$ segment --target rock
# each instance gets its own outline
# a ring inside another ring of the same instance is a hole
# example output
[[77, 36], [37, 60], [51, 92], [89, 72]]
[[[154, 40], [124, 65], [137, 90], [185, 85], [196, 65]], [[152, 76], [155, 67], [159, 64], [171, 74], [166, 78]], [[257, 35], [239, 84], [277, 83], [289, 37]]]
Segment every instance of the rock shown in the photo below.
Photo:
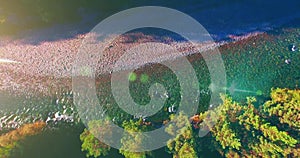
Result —
[[293, 53], [294, 52], [298, 49], [297, 48], [294, 44], [292, 45], [291, 45], [290, 49]]
[[291, 60], [290, 59], [286, 59], [285, 62], [286, 64], [290, 64], [291, 62]]

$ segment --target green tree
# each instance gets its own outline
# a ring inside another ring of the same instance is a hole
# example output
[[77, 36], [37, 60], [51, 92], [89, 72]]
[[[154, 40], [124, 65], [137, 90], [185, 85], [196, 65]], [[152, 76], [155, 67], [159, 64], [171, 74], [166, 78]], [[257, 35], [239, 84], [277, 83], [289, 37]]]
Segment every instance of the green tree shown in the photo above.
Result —
[[141, 146], [143, 141], [143, 137], [142, 133], [138, 133], [138, 132], [142, 132], [147, 130], [148, 127], [145, 124], [144, 126], [141, 119], [137, 121], [129, 120], [131, 121], [124, 121], [122, 125], [125, 131], [123, 136], [121, 140], [122, 146], [119, 152], [125, 156], [125, 158], [146, 158], [146, 155], [151, 155], [151, 152], [131, 152], [133, 151], [137, 151]]
[[271, 100], [266, 102], [263, 106], [263, 110], [270, 116], [268, 117], [277, 118], [273, 120], [276, 122], [280, 122], [281, 124], [285, 124], [289, 125], [285, 128], [289, 128], [289, 130], [296, 130], [300, 131], [300, 122], [299, 107], [300, 95], [299, 90], [294, 90], [284, 89], [276, 88], [278, 89], [273, 89], [271, 93]]
[[[176, 115], [170, 115], [170, 121], [165, 130], [168, 134], [174, 137], [167, 142], [168, 151], [173, 154], [173, 158], [185, 157], [183, 158], [196, 157], [199, 155], [207, 156], [199, 151], [206, 153], [200, 148], [210, 146], [209, 148], [219, 152], [223, 157], [300, 157], [300, 136], [299, 132], [300, 108], [300, 90], [276, 89], [272, 89], [271, 95], [271, 99], [267, 101], [258, 108], [253, 105], [257, 100], [253, 97], [248, 97], [247, 102], [242, 104], [234, 101], [229, 96], [221, 95], [223, 103], [213, 111], [207, 111], [194, 116], [189, 120], [188, 116], [181, 112]], [[152, 154], [149, 152], [132, 152], [140, 148], [144, 139], [142, 134], [137, 132], [141, 132], [149, 130], [148, 126], [143, 125], [142, 120], [135, 121], [132, 120], [128, 121], [124, 121], [122, 125], [126, 131], [121, 139], [122, 147], [119, 152], [127, 158], [142, 158]], [[198, 137], [197, 133], [200, 123], [202, 127], [207, 127], [211, 131], [206, 137]], [[95, 147], [99, 141], [89, 141], [91, 146], [89, 148]], [[109, 126], [101, 130], [111, 131]], [[190, 120], [192, 121], [195, 128], [192, 128]], [[100, 123], [94, 123], [95, 128]], [[214, 120], [215, 124], [210, 123]], [[106, 153], [102, 151], [100, 153]]]
[[99, 138], [104, 136], [106, 137], [110, 137], [112, 133], [108, 120], [93, 120], [95, 121], [90, 121], [88, 125], [89, 125], [90, 130], [84, 129], [83, 133], [80, 135], [80, 139], [82, 142], [82, 147], [81, 145], [82, 151], [86, 151], [86, 157], [90, 157], [91, 156], [96, 157], [108, 155], [108, 154], [110, 150], [111, 149], [109, 145], [106, 144], [99, 141]]
[[171, 115], [170, 118], [170, 123], [165, 129], [167, 133], [174, 137], [175, 138], [171, 139], [167, 142], [167, 146], [170, 153], [172, 153], [174, 158], [184, 157], [188, 158], [192, 158], [197, 157], [197, 155], [195, 149], [195, 139], [194, 139], [192, 127], [187, 116], [182, 112], [179, 112], [178, 116], [176, 115]]
[[254, 98], [247, 98], [247, 103], [244, 105], [234, 102], [229, 96], [222, 96], [223, 104], [219, 106], [216, 113], [217, 119], [215, 126], [210, 126], [208, 116], [212, 114], [211, 110], [200, 114], [200, 122], [204, 123], [209, 127], [217, 145], [215, 147], [221, 154], [227, 157], [289, 157], [287, 156], [298, 157], [300, 149], [299, 146], [299, 125], [297, 120], [299, 120], [300, 94], [300, 90], [273, 89], [271, 93], [271, 100], [266, 102], [261, 109], [256, 109], [253, 103], [257, 100]]

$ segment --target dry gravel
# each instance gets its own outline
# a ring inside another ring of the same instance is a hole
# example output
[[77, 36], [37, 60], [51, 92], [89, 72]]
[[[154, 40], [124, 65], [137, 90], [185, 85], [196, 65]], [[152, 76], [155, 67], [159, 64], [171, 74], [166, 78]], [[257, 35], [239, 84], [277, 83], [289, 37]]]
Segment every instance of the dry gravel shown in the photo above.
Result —
[[[0, 44], [0, 58], [12, 60], [19, 63], [0, 63], [0, 90], [10, 91], [13, 93], [40, 93], [44, 95], [48, 95], [54, 91], [61, 88], [71, 88], [71, 84], [72, 68], [75, 61], [78, 57], [77, 53], [82, 43], [83, 39], [87, 36], [95, 36], [90, 34], [83, 35], [79, 35], [70, 39], [64, 39], [53, 41], [38, 42], [40, 44], [29, 44], [21, 40], [10, 40], [7, 38], [2, 38]], [[87, 63], [97, 63], [97, 65], [90, 65], [100, 70], [97, 72], [103, 73], [111, 71], [112, 68], [118, 59], [129, 49], [142, 43], [151, 42], [158, 42], [168, 44], [173, 48], [177, 49], [179, 53], [167, 54], [158, 53], [151, 56], [151, 55], [146, 58], [152, 58], [148, 61], [158, 61], [167, 60], [173, 57], [183, 56], [192, 53], [196, 53], [194, 46], [188, 42], [178, 42], [169, 37], [158, 38], [150, 35], [145, 35], [141, 33], [131, 33], [120, 37], [111, 43], [93, 41], [85, 52], [92, 54], [97, 53], [97, 48], [105, 47], [106, 48], [101, 58], [91, 58], [87, 59], [95, 61], [84, 61]], [[140, 60], [139, 56], [143, 55], [143, 51], [137, 54], [134, 60], [128, 58], [128, 62], [124, 62], [119, 66], [125, 69], [134, 65], [141, 65], [145, 64], [145, 61]], [[201, 49], [211, 49], [217, 47], [225, 43], [219, 43], [217, 44], [210, 42], [204, 43], [196, 43], [197, 47], [201, 47]], [[159, 48], [155, 48], [156, 52], [160, 52]]]

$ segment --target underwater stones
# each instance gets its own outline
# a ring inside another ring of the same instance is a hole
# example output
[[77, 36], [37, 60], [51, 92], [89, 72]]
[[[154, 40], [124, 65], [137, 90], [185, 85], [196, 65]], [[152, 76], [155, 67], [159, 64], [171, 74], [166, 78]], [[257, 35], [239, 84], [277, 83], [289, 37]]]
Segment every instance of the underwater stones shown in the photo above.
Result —
[[160, 98], [169, 98], [169, 95], [167, 91], [166, 91], [162, 94], [164, 95]]
[[59, 99], [56, 99], [55, 104], [58, 105], [59, 103]]
[[[201, 89], [200, 92], [200, 94], [209, 95], [210, 94], [210, 90], [208, 89]], [[199, 91], [198, 90], [198, 92], [199, 92]]]
[[170, 106], [172, 107], [168, 107], [168, 112], [171, 113], [175, 113], [176, 111], [175, 105]]
[[134, 115], [133, 116], [134, 119], [138, 119], [142, 118], [142, 119], [146, 117], [141, 114], [136, 114]]
[[210, 104], [209, 107], [210, 108], [214, 108], [216, 106], [214, 104]]
[[293, 44], [290, 46], [290, 51], [295, 52], [298, 48]]
[[291, 59], [287, 59], [284, 61], [286, 64], [290, 64], [291, 63]]
[[47, 125], [48, 123], [48, 122], [52, 120], [49, 116], [48, 116], [45, 122], [46, 122]]
[[74, 121], [74, 117], [73, 115], [69, 115], [61, 114], [59, 111], [54, 114], [54, 118], [50, 118], [49, 116], [45, 122], [48, 123], [51, 121], [56, 122], [61, 121], [72, 122]]

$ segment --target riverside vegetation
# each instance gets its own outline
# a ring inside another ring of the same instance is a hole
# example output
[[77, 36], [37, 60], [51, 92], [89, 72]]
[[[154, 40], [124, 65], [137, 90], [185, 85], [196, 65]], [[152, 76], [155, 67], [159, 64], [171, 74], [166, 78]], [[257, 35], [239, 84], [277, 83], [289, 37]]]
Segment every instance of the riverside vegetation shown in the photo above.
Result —
[[[221, 156], [228, 157], [241, 157], [245, 156], [250, 157], [300, 157], [300, 138], [299, 134], [300, 128], [300, 90], [280, 89], [271, 89], [270, 99], [266, 101], [258, 108], [253, 105], [257, 100], [253, 97], [248, 97], [244, 105], [234, 101], [229, 96], [223, 95], [221, 97], [224, 102], [213, 111], [208, 111], [189, 117], [181, 113], [176, 117], [172, 114], [169, 119], [172, 119], [179, 130], [174, 131], [172, 126], [166, 126], [166, 132], [174, 136], [174, 139], [168, 141], [166, 151], [172, 154], [174, 158], [183, 157], [187, 158], [202, 157], [206, 157], [205, 153], [217, 151]], [[87, 151], [87, 157], [92, 156], [97, 157], [109, 154], [110, 147], [102, 143], [89, 132], [85, 130], [80, 137], [83, 143], [82, 150]], [[140, 120], [131, 120], [129, 121], [124, 121], [123, 126], [127, 131], [145, 131], [148, 127]], [[151, 152], [136, 153], [124, 152], [121, 148], [119, 152], [127, 158], [136, 158], [151, 156]], [[200, 123], [207, 126], [211, 132], [204, 137], [199, 137], [198, 132]], [[100, 126], [96, 126], [95, 122], [91, 122], [91, 129], [103, 132], [108, 132], [108, 129], [99, 129]], [[217, 120], [215, 125], [211, 127], [208, 115], [215, 115]], [[129, 142], [125, 141], [120, 141], [127, 146], [138, 145], [138, 143]], [[136, 137], [137, 142], [143, 139]], [[121, 139], [126, 140], [127, 138]]]

